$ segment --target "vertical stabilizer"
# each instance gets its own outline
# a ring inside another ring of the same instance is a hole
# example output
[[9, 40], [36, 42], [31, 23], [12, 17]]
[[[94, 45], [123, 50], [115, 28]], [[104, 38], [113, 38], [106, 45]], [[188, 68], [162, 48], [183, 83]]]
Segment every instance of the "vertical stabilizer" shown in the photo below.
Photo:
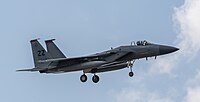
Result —
[[50, 39], [52, 40], [47, 40], [45, 41], [48, 53], [52, 56], [52, 58], [56, 59], [57, 58], [66, 58], [66, 57], [61, 51], [55, 44], [53, 41], [56, 39]]
[[38, 68], [44, 68], [48, 67], [49, 63], [43, 63], [45, 62], [42, 63], [38, 61], [43, 60], [51, 59], [51, 58], [50, 54], [46, 52], [46, 51], [38, 41], [37, 39], [33, 40], [30, 41], [32, 49], [33, 56], [34, 62], [35, 67]]

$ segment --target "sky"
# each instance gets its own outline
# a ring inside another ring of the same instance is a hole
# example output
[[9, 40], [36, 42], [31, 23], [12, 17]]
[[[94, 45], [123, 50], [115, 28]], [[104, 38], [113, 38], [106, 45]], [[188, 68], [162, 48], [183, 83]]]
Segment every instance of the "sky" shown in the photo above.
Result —
[[[0, 101], [5, 102], [63, 102], [70, 101], [77, 102], [81, 101], [110, 102], [195, 102], [200, 102], [200, 67], [199, 63], [200, 59], [200, 28], [200, 0], [153, 0], [149, 1], [145, 0], [102, 0], [100, 1], [88, 0], [2, 0], [0, 2], [0, 23], [1, 47], [0, 60], [1, 64], [0, 79]], [[81, 56], [103, 51], [117, 46], [130, 44], [131, 41], [146, 40], [154, 43], [175, 46], [181, 49], [173, 54], [158, 57], [155, 61], [152, 57], [147, 61], [144, 59], [137, 60], [134, 66], [135, 77], [131, 78], [128, 75], [129, 69], [124, 69], [114, 72], [100, 73], [100, 83], [94, 84], [91, 80], [92, 74], [88, 74], [88, 81], [85, 83], [81, 83], [79, 78], [82, 73], [81, 71], [77, 72], [61, 74], [45, 74], [24, 72], [20, 73], [14, 71], [18, 69], [29, 68], [34, 67], [31, 50], [29, 41], [36, 38], [40, 38], [40, 41], [45, 48], [44, 40], [55, 38], [55, 42], [62, 51], [69, 57]]]

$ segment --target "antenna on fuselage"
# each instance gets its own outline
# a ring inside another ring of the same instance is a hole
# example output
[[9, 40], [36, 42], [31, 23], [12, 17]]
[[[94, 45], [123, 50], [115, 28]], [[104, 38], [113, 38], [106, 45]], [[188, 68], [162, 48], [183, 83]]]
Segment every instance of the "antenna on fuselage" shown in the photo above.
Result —
[[131, 44], [132, 47], [133, 45], [133, 43], [135, 47], [135, 41], [132, 41]]

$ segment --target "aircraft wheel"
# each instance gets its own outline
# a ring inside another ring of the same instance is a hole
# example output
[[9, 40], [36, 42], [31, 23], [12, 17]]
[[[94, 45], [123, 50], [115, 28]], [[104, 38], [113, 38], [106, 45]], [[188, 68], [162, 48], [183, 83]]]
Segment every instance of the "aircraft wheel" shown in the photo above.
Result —
[[99, 81], [99, 76], [95, 75], [92, 77], [92, 81], [95, 83], [98, 83]]
[[81, 82], [86, 82], [87, 81], [87, 77], [84, 73], [83, 76], [82, 74], [80, 78]]
[[134, 73], [133, 72], [129, 72], [129, 76], [132, 77], [134, 76]]

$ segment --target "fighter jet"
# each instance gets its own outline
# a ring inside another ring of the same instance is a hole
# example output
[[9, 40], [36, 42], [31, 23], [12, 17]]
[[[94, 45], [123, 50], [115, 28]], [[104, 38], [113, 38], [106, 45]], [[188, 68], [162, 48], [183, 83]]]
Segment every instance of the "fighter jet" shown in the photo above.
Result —
[[94, 75], [91, 80], [95, 83], [99, 83], [99, 76], [96, 74], [99, 73], [118, 70], [125, 68], [129, 68], [130, 69], [129, 76], [132, 77], [134, 76], [132, 69], [134, 62], [139, 59], [146, 58], [146, 60], [150, 57], [155, 57], [162, 55], [168, 54], [176, 51], [180, 49], [170, 46], [155, 44], [151, 43], [147, 41], [139, 41], [132, 43], [129, 45], [121, 46], [114, 48], [112, 48], [109, 50], [94, 54], [86, 56], [70, 58], [67, 58], [55, 44], [54, 41], [56, 39], [47, 40], [45, 41], [47, 49], [46, 51], [39, 42], [38, 39], [35, 39], [30, 41], [32, 49], [32, 51], [34, 62], [35, 67], [31, 69], [16, 70], [19, 71], [27, 71], [45, 73], [54, 73], [54, 74], [70, 72], [78, 71], [82, 71], [83, 73], [80, 77], [81, 82], [86, 82], [87, 78], [86, 74], [88, 73], [92, 73]]

